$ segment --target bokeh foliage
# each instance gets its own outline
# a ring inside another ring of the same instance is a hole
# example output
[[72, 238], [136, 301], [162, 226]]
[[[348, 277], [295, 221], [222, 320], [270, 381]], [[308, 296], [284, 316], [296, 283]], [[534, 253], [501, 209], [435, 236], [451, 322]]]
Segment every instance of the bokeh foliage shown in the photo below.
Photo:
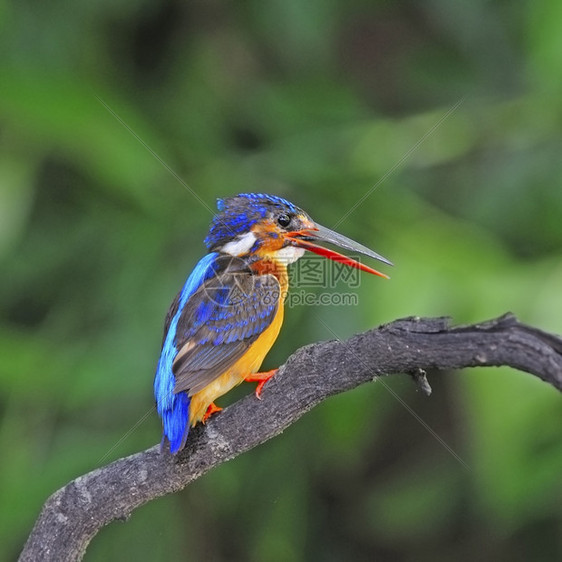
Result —
[[[0, 290], [0, 450], [0, 559], [15, 558], [46, 496], [75, 476], [159, 441], [160, 429], [155, 412], [135, 425], [152, 406], [152, 380], [166, 308], [203, 250], [202, 242], [216, 197], [244, 191], [267, 191], [288, 197], [324, 224], [364, 242], [396, 262], [390, 283], [363, 276], [357, 307], [296, 307], [288, 311], [281, 337], [263, 367], [276, 366], [301, 344], [348, 335], [404, 315], [448, 315], [465, 324], [512, 310], [525, 322], [562, 333], [562, 4], [557, 0], [526, 2], [410, 2], [309, 0], [136, 2], [131, 0], [79, 2], [0, 3], [0, 260], [2, 271]], [[175, 496], [161, 499], [136, 511], [126, 524], [112, 524], [93, 541], [85, 560], [475, 560], [552, 560], [562, 555], [562, 411], [559, 393], [532, 377], [506, 369], [483, 369], [432, 376], [432, 399], [421, 397], [406, 376], [366, 386], [325, 402], [280, 437], [223, 466]], [[245, 384], [223, 403], [250, 391]]]

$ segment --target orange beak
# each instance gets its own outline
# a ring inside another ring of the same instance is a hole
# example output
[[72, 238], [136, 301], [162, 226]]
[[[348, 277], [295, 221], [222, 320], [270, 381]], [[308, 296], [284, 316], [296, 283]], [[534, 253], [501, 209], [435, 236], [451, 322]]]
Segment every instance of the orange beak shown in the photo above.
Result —
[[293, 246], [300, 247], [337, 262], [384, 278], [389, 279], [388, 276], [353, 259], [340, 253], [315, 244], [313, 241], [325, 242], [336, 245], [342, 248], [357, 252], [380, 261], [388, 265], [394, 265], [390, 261], [377, 253], [351, 239], [318, 224], [314, 224], [314, 226], [303, 230], [290, 232], [285, 235]]

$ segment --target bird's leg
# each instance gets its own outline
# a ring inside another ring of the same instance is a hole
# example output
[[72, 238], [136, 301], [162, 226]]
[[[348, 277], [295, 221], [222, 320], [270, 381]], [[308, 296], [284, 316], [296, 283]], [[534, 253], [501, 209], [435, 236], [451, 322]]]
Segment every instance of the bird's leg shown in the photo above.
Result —
[[221, 410], [224, 408], [218, 407], [213, 401], [208, 407], [202, 419], [202, 423], [205, 423], [210, 416], [217, 412], [223, 411]]
[[261, 399], [261, 393], [266, 382], [270, 379], [277, 373], [278, 369], [273, 369], [267, 372], [259, 373], [253, 373], [245, 377], [245, 382], [259, 382], [255, 392], [255, 396], [259, 399]]

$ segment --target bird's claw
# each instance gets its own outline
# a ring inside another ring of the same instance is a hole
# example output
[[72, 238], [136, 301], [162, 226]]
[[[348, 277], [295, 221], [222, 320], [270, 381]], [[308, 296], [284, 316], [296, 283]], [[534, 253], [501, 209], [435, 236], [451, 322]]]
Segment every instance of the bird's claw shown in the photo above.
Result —
[[267, 372], [259, 373], [254, 373], [247, 376], [244, 380], [247, 382], [257, 382], [259, 383], [255, 391], [256, 398], [262, 400], [261, 395], [264, 385], [277, 373], [278, 369], [273, 369]]
[[215, 413], [222, 411], [223, 408], [219, 407], [213, 402], [208, 406], [208, 407], [201, 421], [202, 421], [203, 425], [208, 419], [211, 416]]

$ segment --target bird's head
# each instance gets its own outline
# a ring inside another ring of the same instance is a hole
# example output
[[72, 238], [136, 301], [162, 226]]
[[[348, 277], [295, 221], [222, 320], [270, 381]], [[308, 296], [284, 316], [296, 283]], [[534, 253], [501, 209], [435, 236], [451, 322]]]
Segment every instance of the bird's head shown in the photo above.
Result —
[[351, 258], [317, 244], [315, 242], [329, 243], [351, 251], [358, 252], [392, 266], [390, 261], [366, 247], [313, 221], [307, 213], [285, 199], [267, 194], [247, 193], [224, 199], [218, 199], [219, 212], [214, 218], [204, 244], [211, 250], [242, 258], [274, 259], [288, 264], [297, 260], [307, 250], [343, 264], [386, 278], [387, 276]]

